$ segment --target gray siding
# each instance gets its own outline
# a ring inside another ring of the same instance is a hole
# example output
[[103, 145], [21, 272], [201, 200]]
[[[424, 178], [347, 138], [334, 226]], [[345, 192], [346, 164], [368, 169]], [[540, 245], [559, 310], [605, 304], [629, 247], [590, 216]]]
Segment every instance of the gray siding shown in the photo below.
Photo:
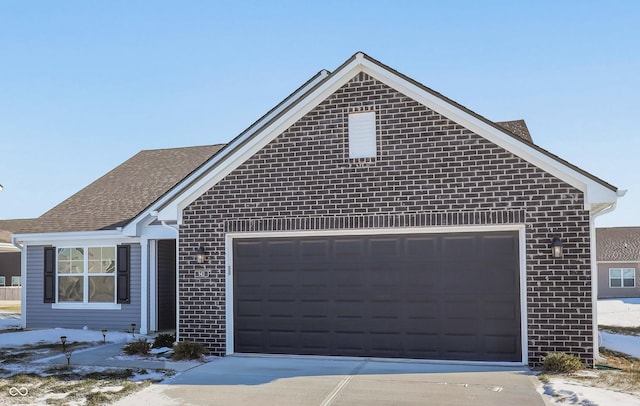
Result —
[[52, 309], [51, 304], [43, 303], [43, 286], [44, 246], [27, 246], [27, 252], [26, 319], [26, 327], [31, 328], [80, 328], [87, 326], [91, 329], [129, 330], [132, 322], [140, 327], [141, 291], [141, 248], [139, 244], [131, 244], [131, 304], [122, 304], [120, 310], [82, 310]]
[[[630, 262], [626, 263], [616, 262], [598, 262], [598, 299], [613, 298], [619, 298], [640, 297], [640, 262]], [[634, 268], [636, 271], [636, 283], [634, 288], [627, 288], [623, 287], [615, 288], [611, 288], [609, 282], [609, 268]]]

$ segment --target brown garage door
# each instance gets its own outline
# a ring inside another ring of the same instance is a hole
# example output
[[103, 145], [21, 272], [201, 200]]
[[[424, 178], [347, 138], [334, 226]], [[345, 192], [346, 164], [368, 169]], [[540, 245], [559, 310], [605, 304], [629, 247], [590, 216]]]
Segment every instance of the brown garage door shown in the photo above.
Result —
[[234, 351], [240, 353], [266, 353], [418, 358], [448, 360], [521, 361], [521, 341], [518, 244], [518, 232], [489, 232], [479, 233], [383, 235], [235, 239], [233, 245], [234, 293]]

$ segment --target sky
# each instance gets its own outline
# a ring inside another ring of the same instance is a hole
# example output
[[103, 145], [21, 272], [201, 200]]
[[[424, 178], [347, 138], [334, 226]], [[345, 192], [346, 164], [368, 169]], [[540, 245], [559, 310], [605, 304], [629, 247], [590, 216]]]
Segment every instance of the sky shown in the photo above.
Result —
[[296, 1], [19, 1], [0, 1], [0, 185], [0, 219], [36, 218], [141, 150], [227, 143], [321, 69], [333, 70], [359, 50], [493, 121], [525, 119], [536, 144], [623, 190], [629, 190], [614, 212], [596, 218], [597, 227], [640, 226], [640, 178], [635, 162], [640, 148], [640, 117], [637, 98], [640, 93], [640, 1], [540, 0], [529, 2], [499, 1]]

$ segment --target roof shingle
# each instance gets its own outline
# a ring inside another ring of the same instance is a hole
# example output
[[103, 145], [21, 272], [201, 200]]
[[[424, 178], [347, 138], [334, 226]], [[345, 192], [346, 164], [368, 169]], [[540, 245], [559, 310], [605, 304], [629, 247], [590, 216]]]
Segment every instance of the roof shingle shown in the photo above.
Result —
[[596, 229], [596, 255], [597, 261], [640, 261], [640, 227], [613, 227], [611, 228], [600, 228]]
[[9, 224], [17, 220], [7, 220], [0, 223], [0, 228], [15, 233], [37, 233], [106, 230], [122, 227], [170, 190], [178, 183], [218, 152], [225, 144], [204, 146], [153, 150], [143, 150], [86, 187], [53, 208], [38, 218]]

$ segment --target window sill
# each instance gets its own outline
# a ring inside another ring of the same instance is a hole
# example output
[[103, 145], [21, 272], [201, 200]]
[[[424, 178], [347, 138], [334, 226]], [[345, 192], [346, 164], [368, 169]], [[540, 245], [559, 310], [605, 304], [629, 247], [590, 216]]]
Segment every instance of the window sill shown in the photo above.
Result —
[[121, 304], [103, 303], [55, 303], [51, 305], [52, 309], [77, 310], [121, 310]]

